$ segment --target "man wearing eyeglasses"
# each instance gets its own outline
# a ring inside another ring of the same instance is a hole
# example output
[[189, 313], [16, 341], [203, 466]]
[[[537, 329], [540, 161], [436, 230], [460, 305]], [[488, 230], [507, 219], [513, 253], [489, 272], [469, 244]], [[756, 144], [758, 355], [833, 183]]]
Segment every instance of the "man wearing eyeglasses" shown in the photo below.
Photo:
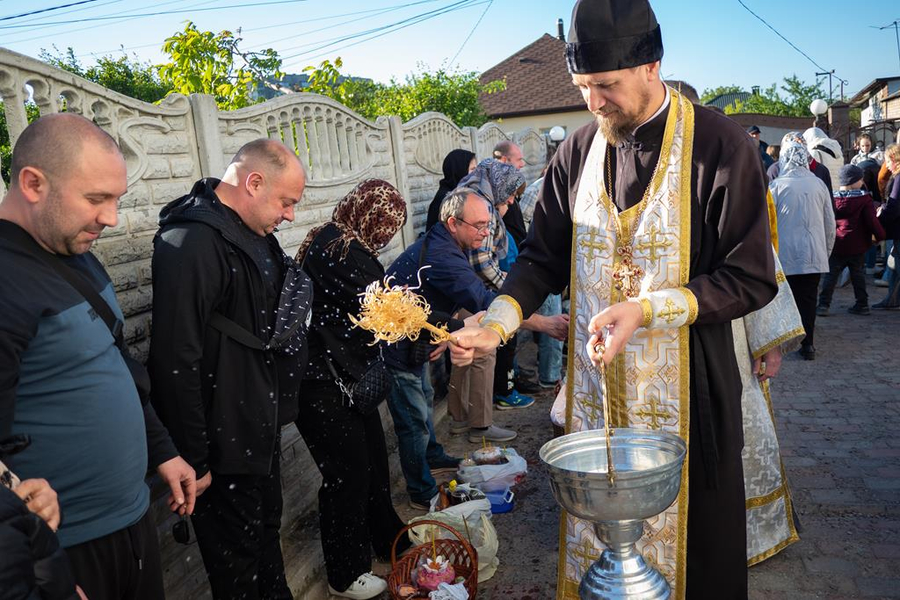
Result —
[[[431, 323], [447, 323], [451, 331], [462, 327], [463, 322], [448, 317], [461, 308], [474, 314], [472, 325], [497, 295], [497, 291], [488, 287], [469, 262], [466, 251], [478, 248], [490, 233], [491, 216], [487, 202], [471, 188], [458, 188], [446, 197], [441, 206], [440, 221], [402, 253], [387, 270], [387, 275], [394, 278], [393, 284], [415, 287], [432, 308]], [[432, 471], [448, 466], [455, 467], [458, 460], [447, 456], [436, 440], [432, 418], [433, 404], [433, 390], [424, 375], [423, 365], [429, 360], [435, 360], [445, 349], [444, 345], [432, 346], [426, 334], [416, 342], [404, 341], [384, 347], [384, 359], [393, 377], [394, 383], [388, 402], [398, 439], [401, 467], [406, 480], [410, 507], [425, 511], [438, 489]], [[549, 329], [549, 317], [535, 315], [522, 324], [527, 329]], [[487, 415], [469, 415], [470, 420], [487, 419], [485, 427], [491, 426], [491, 403], [487, 403]]]

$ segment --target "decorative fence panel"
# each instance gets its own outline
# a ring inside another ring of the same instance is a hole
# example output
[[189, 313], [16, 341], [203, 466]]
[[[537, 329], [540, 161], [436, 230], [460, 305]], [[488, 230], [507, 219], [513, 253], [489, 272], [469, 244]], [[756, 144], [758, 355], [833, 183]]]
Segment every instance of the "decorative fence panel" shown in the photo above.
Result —
[[[66, 110], [91, 118], [120, 144], [128, 168], [128, 193], [121, 199], [118, 226], [106, 230], [93, 249], [112, 277], [126, 320], [126, 336], [135, 354], [145, 358], [150, 338], [151, 281], [150, 262], [158, 213], [165, 204], [188, 192], [197, 178], [221, 175], [236, 151], [246, 142], [263, 137], [281, 140], [296, 152], [308, 172], [307, 187], [293, 223], [286, 224], [277, 235], [288, 253], [294, 252], [311, 227], [328, 220], [338, 200], [364, 178], [380, 178], [395, 184], [407, 200], [410, 216], [404, 229], [380, 255], [387, 264], [424, 229], [425, 212], [442, 176], [442, 158], [453, 148], [471, 149], [482, 159], [490, 156], [494, 144], [509, 137], [495, 124], [460, 130], [443, 114], [427, 113], [403, 125], [397, 117], [381, 117], [373, 123], [330, 99], [303, 93], [285, 96], [233, 112], [218, 111], [211, 96], [174, 94], [158, 104], [148, 104], [122, 95], [34, 59], [0, 48], [0, 94], [11, 148], [28, 123], [27, 103], [33, 103], [43, 115]], [[296, 593], [308, 588], [313, 580], [321, 582], [321, 556], [317, 542], [294, 539], [300, 529], [291, 528], [313, 509], [320, 476], [294, 426], [283, 432], [282, 478], [285, 497], [284, 515], [286, 556], [291, 560], [317, 563], [313, 570], [294, 564], [290, 582]], [[208, 589], [197, 547], [175, 545], [169, 532], [173, 519], [162, 501], [163, 490], [155, 486], [153, 509], [159, 525], [167, 598], [208, 598]], [[521, 144], [527, 163], [525, 174], [530, 183], [540, 171], [547, 148], [538, 132], [529, 131], [513, 136]], [[0, 178], [0, 194], [6, 190]]]
[[464, 149], [473, 151], [472, 128], [460, 129], [446, 115], [430, 112], [421, 115], [403, 125], [403, 156], [408, 177], [408, 190], [407, 199], [410, 209], [409, 219], [412, 223], [415, 235], [424, 231], [428, 208], [443, 176], [442, 168], [444, 157], [453, 149]]

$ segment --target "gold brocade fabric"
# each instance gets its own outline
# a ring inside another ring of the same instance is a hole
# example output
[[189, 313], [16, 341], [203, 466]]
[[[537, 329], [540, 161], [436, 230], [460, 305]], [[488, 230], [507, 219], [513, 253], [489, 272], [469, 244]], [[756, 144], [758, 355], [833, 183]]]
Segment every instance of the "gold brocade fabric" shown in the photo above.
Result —
[[[585, 347], [590, 318], [610, 305], [626, 299], [613, 288], [611, 276], [617, 265], [615, 218], [621, 219], [618, 229], [629, 239], [634, 234], [634, 263], [644, 271], [640, 281], [640, 295], [683, 287], [688, 282], [690, 253], [690, 178], [694, 123], [692, 104], [670, 88], [671, 101], [656, 175], [650, 183], [650, 190], [643, 202], [620, 214], [605, 192], [604, 166], [607, 144], [599, 130], [590, 150], [575, 201], [573, 224], [569, 359], [567, 367], [567, 432], [603, 428], [604, 418], [599, 374], [587, 356]], [[614, 427], [659, 429], [679, 435], [687, 442], [689, 430], [689, 368], [688, 327], [640, 330], [609, 367], [610, 421]], [[672, 587], [674, 600], [685, 598], [688, 486], [686, 457], [679, 499], [663, 514], [647, 521], [637, 550], [666, 577]], [[564, 514], [560, 530], [560, 554], [557, 598], [577, 600], [577, 587], [582, 575], [604, 547], [595, 537], [591, 523]]]
[[[742, 455], [747, 511], [747, 552], [748, 566], [769, 558], [788, 545], [799, 540], [792, 514], [790, 492], [784, 473], [769, 392], [768, 382], [760, 384], [752, 368], [753, 360], [778, 346], [786, 351], [794, 350], [805, 334], [794, 299], [786, 280], [782, 276], [778, 279], [778, 294], [768, 305], [757, 311], [732, 322], [735, 352], [743, 388], [742, 397], [742, 417], [744, 440]], [[781, 273], [781, 266], [776, 253], [775, 258], [776, 272]]]

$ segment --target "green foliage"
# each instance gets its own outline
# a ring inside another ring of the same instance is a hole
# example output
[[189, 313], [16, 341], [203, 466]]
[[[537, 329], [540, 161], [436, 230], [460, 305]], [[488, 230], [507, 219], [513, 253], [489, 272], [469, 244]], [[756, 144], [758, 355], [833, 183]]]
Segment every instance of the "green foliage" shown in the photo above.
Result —
[[476, 72], [450, 72], [443, 69], [429, 73], [420, 65], [420, 72], [408, 75], [403, 83], [393, 80], [388, 85], [345, 78], [341, 75], [342, 62], [339, 57], [333, 62], [326, 60], [317, 67], [308, 67], [303, 70], [309, 74], [310, 87], [306, 90], [333, 98], [369, 119], [384, 115], [395, 115], [407, 121], [425, 112], [434, 111], [443, 113], [459, 126], [480, 126], [489, 120], [478, 100], [480, 93], [495, 93], [506, 88], [505, 81], [494, 81], [482, 86]]
[[[10, 166], [12, 151], [6, 119], [4, 102], [0, 101], [0, 175], [8, 187], [10, 180]], [[26, 113], [29, 124], [41, 116], [38, 107], [32, 103], [26, 103]]]
[[98, 58], [95, 65], [84, 67], [75, 55], [74, 48], [70, 47], [63, 53], [54, 46], [54, 54], [42, 49], [40, 55], [41, 60], [55, 67], [65, 70], [127, 96], [148, 102], [157, 102], [168, 94], [170, 88], [161, 82], [154, 66], [147, 62], [140, 62], [136, 55], [132, 58], [125, 54], [118, 58], [108, 55]]
[[721, 86], [713, 88], [708, 88], [704, 90], [701, 96], [701, 104], [705, 104], [712, 100], [718, 96], [726, 94], [742, 93], [746, 91], [739, 86], [733, 85]]
[[240, 52], [238, 45], [241, 39], [228, 30], [215, 34], [209, 31], [201, 31], [189, 20], [183, 30], [164, 40], [163, 51], [171, 57], [171, 61], [157, 66], [160, 79], [171, 91], [184, 94], [201, 93], [213, 95], [220, 110], [234, 110], [252, 104], [251, 93], [258, 83], [281, 77], [281, 61], [276, 51], [270, 48], [259, 52]]
[[733, 106], [726, 108], [726, 114], [745, 113], [757, 113], [781, 116], [802, 117], [810, 117], [809, 106], [814, 99], [823, 97], [824, 93], [818, 83], [809, 85], [800, 80], [795, 74], [784, 79], [779, 92], [779, 86], [774, 84], [749, 98], [745, 101], [737, 101]]

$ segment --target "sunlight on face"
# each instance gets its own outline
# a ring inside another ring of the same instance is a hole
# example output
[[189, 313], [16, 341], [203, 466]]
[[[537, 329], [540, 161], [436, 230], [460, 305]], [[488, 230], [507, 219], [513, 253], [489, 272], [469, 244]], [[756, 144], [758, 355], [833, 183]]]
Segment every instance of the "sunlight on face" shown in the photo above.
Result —
[[588, 108], [595, 116], [603, 134], [611, 143], [616, 144], [627, 138], [651, 113], [653, 107], [649, 107], [653, 84], [659, 84], [658, 75], [659, 62], [627, 69], [589, 74], [573, 74], [573, 82], [580, 90]]

